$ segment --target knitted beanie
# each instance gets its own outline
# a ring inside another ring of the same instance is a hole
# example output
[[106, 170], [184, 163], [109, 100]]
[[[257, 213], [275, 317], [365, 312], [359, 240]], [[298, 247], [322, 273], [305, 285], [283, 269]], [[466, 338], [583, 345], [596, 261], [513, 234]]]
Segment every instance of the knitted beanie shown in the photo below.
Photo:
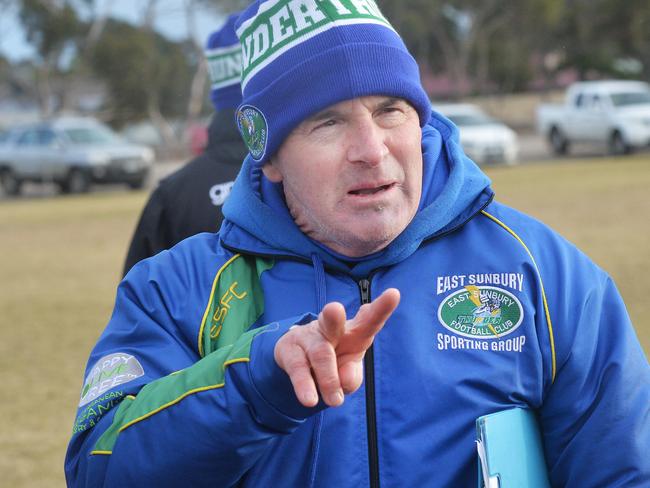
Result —
[[229, 16], [222, 28], [211, 34], [208, 39], [205, 52], [211, 84], [210, 98], [216, 110], [233, 109], [238, 107], [242, 100], [241, 89], [241, 47], [234, 28], [239, 12]]
[[402, 98], [411, 103], [418, 112], [421, 126], [428, 122], [431, 110], [430, 100], [421, 85], [418, 65], [405, 46], [401, 38], [382, 14], [373, 0], [257, 0], [242, 12], [235, 25], [242, 49], [242, 82], [243, 100], [237, 111], [238, 127], [253, 159], [261, 164], [276, 152], [290, 132], [305, 119], [334, 104], [359, 97], [376, 95]]

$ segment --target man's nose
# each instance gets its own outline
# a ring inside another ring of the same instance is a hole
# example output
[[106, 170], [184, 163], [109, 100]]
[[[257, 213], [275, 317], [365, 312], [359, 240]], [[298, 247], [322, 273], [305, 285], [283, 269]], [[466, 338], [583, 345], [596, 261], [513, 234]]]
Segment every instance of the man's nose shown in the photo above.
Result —
[[374, 123], [370, 117], [370, 120], [357, 121], [353, 126], [348, 140], [347, 157], [349, 162], [354, 163], [360, 163], [368, 165], [377, 165], [383, 161], [389, 152], [386, 142], [386, 135], [383, 130]]

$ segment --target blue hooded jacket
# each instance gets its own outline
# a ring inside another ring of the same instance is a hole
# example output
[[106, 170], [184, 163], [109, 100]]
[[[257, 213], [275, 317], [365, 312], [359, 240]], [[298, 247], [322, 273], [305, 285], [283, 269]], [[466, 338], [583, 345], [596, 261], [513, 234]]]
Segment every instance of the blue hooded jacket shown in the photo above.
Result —
[[[424, 177], [420, 209], [405, 231], [382, 251], [360, 259], [343, 258], [305, 236], [294, 224], [283, 202], [281, 188], [265, 179], [250, 159], [246, 161], [223, 211], [226, 218], [219, 234], [200, 234], [135, 266], [119, 286], [113, 316], [90, 356], [66, 461], [66, 475], [69, 486], [176, 486], [211, 487], [476, 486], [475, 420], [482, 415], [513, 407], [534, 409], [540, 425], [550, 480], [554, 486], [648, 486], [650, 479], [650, 370], [613, 281], [572, 245], [535, 220], [494, 201], [487, 177], [461, 151], [455, 126], [436, 113], [423, 131]], [[402, 300], [366, 355], [364, 384], [338, 408], [301, 406], [285, 373], [275, 364], [272, 348], [289, 326], [308, 324], [328, 301], [342, 302], [349, 316], [390, 286], [400, 289]]]

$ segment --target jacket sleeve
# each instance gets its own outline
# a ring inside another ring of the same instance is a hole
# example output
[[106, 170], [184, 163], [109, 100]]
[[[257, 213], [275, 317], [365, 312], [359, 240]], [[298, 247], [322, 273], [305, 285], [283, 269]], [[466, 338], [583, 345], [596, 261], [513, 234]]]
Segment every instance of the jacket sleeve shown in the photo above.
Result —
[[308, 314], [248, 331], [233, 342], [200, 358], [196, 346], [196, 337], [185, 337], [179, 325], [186, 313], [184, 301], [195, 285], [189, 281], [168, 278], [173, 262], [162, 263], [168, 272], [156, 274], [143, 272], [155, 258], [136, 265], [119, 287], [113, 316], [92, 353], [87, 370], [79, 408], [66, 458], [66, 479], [70, 487], [179, 486], [233, 486], [278, 437], [293, 432], [306, 418], [322, 409], [323, 405], [310, 409], [302, 407], [294, 395], [290, 380], [274, 361], [273, 350], [278, 339], [291, 325], [309, 323], [314, 317]]
[[142, 260], [152, 256], [165, 249], [168, 249], [173, 244], [166, 235], [165, 214], [165, 203], [161, 187], [159, 186], [151, 195], [144, 208], [141, 214], [128, 249], [123, 271], [123, 277], [137, 263]]
[[540, 414], [547, 462], [552, 486], [617, 487], [650, 487], [650, 368], [635, 333], [621, 297], [611, 279], [583, 255], [573, 249], [558, 258], [560, 272], [554, 275], [546, 270], [550, 312], [554, 332], [557, 369], [554, 381], [548, 387]]

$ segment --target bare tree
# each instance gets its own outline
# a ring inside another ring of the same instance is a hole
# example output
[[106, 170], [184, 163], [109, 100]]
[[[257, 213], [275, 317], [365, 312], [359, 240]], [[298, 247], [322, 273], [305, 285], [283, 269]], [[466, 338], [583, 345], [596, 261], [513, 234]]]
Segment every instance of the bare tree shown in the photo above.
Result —
[[197, 61], [197, 68], [192, 80], [187, 111], [187, 125], [188, 127], [197, 120], [200, 114], [204, 96], [207, 78], [207, 65], [204, 54], [203, 49], [204, 40], [198, 40], [195, 35], [196, 29], [196, 24], [195, 13], [197, 4], [197, 0], [185, 0], [185, 12], [188, 36], [191, 43], [195, 50]]
[[[162, 112], [160, 106], [160, 101], [158, 92], [154, 90], [147, 90], [147, 111], [149, 119], [156, 128], [163, 140], [164, 145], [169, 148], [179, 145], [179, 138], [171, 124], [165, 117]], [[148, 0], [145, 5], [142, 14], [140, 27], [142, 30], [153, 34], [157, 15], [157, 9], [159, 5], [159, 0]], [[156, 70], [153, 64], [157, 61], [153, 58], [149, 58], [148, 63], [148, 72], [152, 77]]]
[[235, 12], [243, 9], [251, 3], [250, 0], [195, 0], [198, 5], [204, 6], [210, 8], [216, 12], [220, 14], [227, 14]]
[[156, 18], [156, 11], [158, 4], [158, 0], [148, 0], [143, 10], [142, 15], [142, 19], [141, 24], [142, 28], [148, 30], [153, 31]]
[[92, 51], [102, 34], [107, 22], [110, 17], [113, 6], [112, 2], [105, 2], [102, 9], [100, 10], [97, 2], [93, 0], [90, 0], [89, 4], [91, 13], [90, 18], [90, 26], [88, 30], [84, 44], [84, 52], [88, 53]]

